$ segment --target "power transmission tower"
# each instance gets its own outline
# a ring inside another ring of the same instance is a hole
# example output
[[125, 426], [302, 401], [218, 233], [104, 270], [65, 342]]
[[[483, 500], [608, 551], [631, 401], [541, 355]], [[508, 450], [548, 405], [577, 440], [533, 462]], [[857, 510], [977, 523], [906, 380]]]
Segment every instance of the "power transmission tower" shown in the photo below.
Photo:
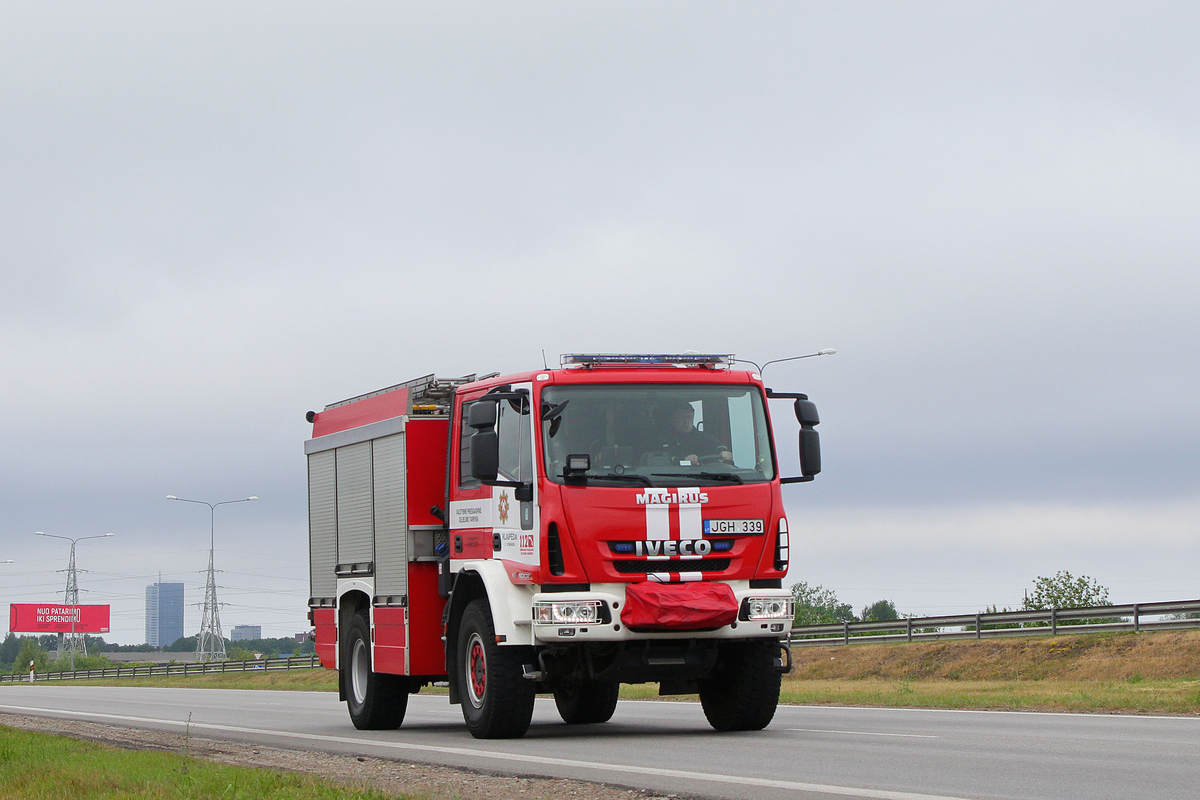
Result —
[[226, 654], [219, 616], [219, 605], [217, 601], [214, 562], [215, 534], [215, 510], [216, 506], [258, 500], [257, 496], [236, 500], [211, 503], [204, 501], [187, 499], [169, 495], [166, 499], [205, 505], [210, 508], [210, 543], [205, 596], [202, 613], [202, 622], [197, 638], [197, 657], [200, 662], [225, 660]]
[[214, 552], [210, 548], [207, 574], [207, 578], [201, 625], [197, 640], [197, 656], [200, 661], [222, 661], [227, 658], [219, 615], [219, 605], [217, 601], [214, 562]]
[[[79, 595], [75, 557], [75, 542], [73, 542], [70, 551], [69, 565], [67, 571], [67, 581], [64, 595], [66, 604], [72, 606], [79, 606]], [[66, 645], [65, 652], [70, 653], [72, 657], [72, 663], [76, 653], [86, 656], [86, 638], [83, 634], [75, 632], [66, 635]], [[64, 652], [61, 641], [64, 635], [60, 633], [60, 656]]]
[[86, 638], [84, 634], [75, 630], [75, 624], [74, 619], [79, 616], [78, 601], [78, 587], [75, 554], [76, 543], [88, 539], [107, 538], [113, 536], [112, 532], [99, 536], [91, 536], [74, 538], [55, 535], [37, 531], [36, 535], [67, 540], [71, 542], [67, 579], [64, 595], [65, 604], [72, 607], [72, 629], [69, 634], [59, 633], [57, 658], [61, 659], [64, 653], [71, 653], [71, 669], [74, 670], [76, 652], [86, 656]]

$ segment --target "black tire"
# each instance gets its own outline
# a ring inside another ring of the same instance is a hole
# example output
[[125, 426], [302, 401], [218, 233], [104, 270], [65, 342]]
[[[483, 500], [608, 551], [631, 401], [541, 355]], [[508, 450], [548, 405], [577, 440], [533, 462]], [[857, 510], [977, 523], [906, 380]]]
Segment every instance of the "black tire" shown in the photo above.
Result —
[[482, 599], [469, 602], [460, 623], [456, 653], [458, 679], [461, 683], [460, 697], [464, 719], [472, 736], [479, 739], [518, 738], [526, 733], [532, 718], [536, 688], [535, 682], [523, 678], [522, 666], [530, 657], [529, 648], [514, 646], [501, 646], [496, 643], [493, 623], [488, 602]]
[[775, 640], [755, 640], [742, 643], [732, 643], [724, 647], [713, 675], [700, 682], [699, 693], [704, 714], [713, 728], [719, 731], [738, 731], [761, 730], [771, 722], [778, 704], [782, 676], [774, 664], [780, 648]]
[[619, 698], [619, 683], [604, 681], [586, 681], [579, 683], [557, 687], [553, 692], [556, 705], [564, 722], [568, 724], [590, 724], [607, 722], [613, 715]]
[[369, 620], [367, 611], [354, 615], [349, 628], [341, 673], [350, 716], [355, 728], [362, 730], [397, 729], [402, 723], [406, 712], [408, 696], [408, 684], [402, 676], [372, 672]]

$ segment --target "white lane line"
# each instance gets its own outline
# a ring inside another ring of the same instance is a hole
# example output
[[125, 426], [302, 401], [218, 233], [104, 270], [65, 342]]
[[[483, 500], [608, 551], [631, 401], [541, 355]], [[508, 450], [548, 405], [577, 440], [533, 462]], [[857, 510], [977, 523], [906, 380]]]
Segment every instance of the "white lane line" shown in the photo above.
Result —
[[935, 735], [926, 735], [899, 733], [871, 732], [842, 730], [816, 729], [799, 729], [789, 728], [788, 731], [795, 732], [812, 732], [854, 735], [902, 737], [936, 739], [942, 737]]
[[[633, 766], [466, 748], [427, 745], [362, 738], [353, 738], [205, 723], [190, 722], [191, 729], [205, 729], [225, 732], [296, 739], [324, 743], [336, 743], [362, 747], [367, 746], [399, 750], [473, 757], [518, 763], [594, 770], [601, 772], [705, 781], [737, 785], [748, 785], [802, 792], [814, 792], [872, 800], [970, 800], [958, 797], [819, 784], [648, 767]], [[186, 728], [186, 721], [7, 705], [0, 704], [0, 709], [21, 713], [59, 715], [125, 722], [149, 723]]]
[[[1194, 716], [1164, 715], [1156, 715], [1151, 716], [1133, 713], [1087, 712], [1064, 711], [1060, 712], [1013, 710], [914, 708], [878, 706], [835, 706], [790, 704], [781, 702], [778, 707], [781, 710], [820, 710], [840, 712], [886, 712], [932, 714], [986, 715], [995, 716], [1005, 715], [1030, 717], [1041, 716], [1061, 718], [1086, 718], [1101, 719], [1117, 722], [1139, 722], [1169, 720], [1185, 721], [1196, 725], [1200, 719]], [[651, 701], [631, 700], [626, 702], [671, 702], [669, 701]]]

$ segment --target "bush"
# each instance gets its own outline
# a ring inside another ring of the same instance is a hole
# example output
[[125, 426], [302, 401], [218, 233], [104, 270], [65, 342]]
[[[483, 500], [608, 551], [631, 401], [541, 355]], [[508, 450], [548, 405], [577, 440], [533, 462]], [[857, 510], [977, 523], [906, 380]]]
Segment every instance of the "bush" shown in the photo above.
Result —
[[898, 620], [900, 616], [893, 602], [889, 600], [880, 600], [862, 609], [861, 616], [862, 621], [885, 621]]
[[1108, 590], [1093, 579], [1086, 576], [1073, 577], [1068, 571], [1060, 571], [1052, 577], [1039, 577], [1035, 579], [1033, 592], [1026, 595], [1023, 607], [1027, 610], [1043, 610], [1053, 608], [1081, 608], [1111, 605], [1108, 601]]
[[[791, 591], [795, 601], [795, 609], [794, 626], [803, 626], [856, 621], [850, 604], [840, 603], [832, 590], [828, 590], [819, 585], [810, 586], [804, 581], [791, 586]], [[311, 645], [311, 641], [305, 643]]]
[[[1033, 592], [1026, 595], [1023, 606], [1024, 610], [1039, 610], [1100, 607], [1111, 605], [1108, 600], [1108, 589], [1088, 576], [1075, 577], [1066, 571], [1060, 571], [1052, 577], [1039, 577], [1035, 579]], [[1061, 621], [1057, 624], [1064, 625], [1098, 624], [1118, 621], [1117, 617]], [[1029, 623], [1036, 627], [1045, 626], [1041, 623]]]

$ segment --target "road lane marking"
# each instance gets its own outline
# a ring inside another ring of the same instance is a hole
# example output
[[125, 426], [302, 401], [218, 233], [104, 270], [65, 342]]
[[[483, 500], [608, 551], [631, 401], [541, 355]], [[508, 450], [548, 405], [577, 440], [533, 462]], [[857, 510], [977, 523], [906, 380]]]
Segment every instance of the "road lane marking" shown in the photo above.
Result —
[[[1015, 710], [912, 708], [879, 706], [835, 706], [787, 704], [780, 702], [778, 710], [801, 711], [818, 710], [840, 712], [894, 712], [932, 714], [987, 715], [994, 716], [1022, 716], [1026, 717], [1045, 716], [1059, 718], [1088, 718], [1130, 722], [1143, 722], [1150, 718], [1156, 721], [1169, 720], [1184, 721], [1195, 724], [1200, 720], [1195, 716], [1161, 715], [1148, 716], [1136, 714], [1121, 714], [1109, 712], [1078, 712], [1070, 711], [1058, 712]], [[630, 700], [625, 702], [672, 702], [670, 701], [652, 701]]]
[[853, 735], [902, 737], [936, 739], [942, 737], [935, 735], [926, 735], [899, 733], [871, 732], [859, 731], [819, 729], [799, 729], [789, 728], [788, 731], [793, 732], [812, 732], [842, 734]]
[[[369, 746], [399, 750], [483, 758], [516, 763], [576, 768], [612, 773], [660, 777], [782, 789], [800, 792], [813, 792], [871, 800], [969, 800], [959, 797], [819, 784], [648, 767], [632, 766], [589, 761], [474, 749], [323, 735], [205, 723], [192, 721], [189, 728], [304, 740], [322, 743], [338, 743], [360, 747]], [[0, 709], [21, 713], [60, 715], [126, 722], [148, 723], [186, 728], [190, 725], [184, 721], [76, 711], [17, 706], [0, 704]]]

